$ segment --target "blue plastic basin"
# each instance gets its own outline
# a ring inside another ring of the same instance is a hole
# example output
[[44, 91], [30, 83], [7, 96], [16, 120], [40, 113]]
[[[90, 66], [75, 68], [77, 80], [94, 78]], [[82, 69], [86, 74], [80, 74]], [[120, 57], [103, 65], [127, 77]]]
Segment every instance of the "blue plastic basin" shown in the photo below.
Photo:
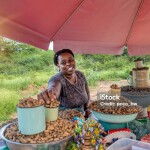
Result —
[[126, 128], [127, 127], [127, 123], [112, 123], [104, 122], [100, 120], [99, 119], [99, 123], [103, 126], [105, 131], [106, 131], [114, 129], [119, 129]]
[[94, 116], [99, 120], [104, 121], [102, 122], [115, 123], [126, 123], [131, 121], [135, 119], [136, 118], [138, 113], [132, 114], [123, 115], [113, 114], [109, 114], [101, 113], [96, 111], [92, 111]]

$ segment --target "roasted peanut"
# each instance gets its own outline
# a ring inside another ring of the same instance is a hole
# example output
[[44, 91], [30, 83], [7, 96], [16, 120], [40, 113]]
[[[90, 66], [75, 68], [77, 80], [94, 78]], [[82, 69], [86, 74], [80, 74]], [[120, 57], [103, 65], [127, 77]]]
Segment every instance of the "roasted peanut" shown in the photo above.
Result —
[[64, 119], [71, 120], [69, 121], [73, 120], [74, 117], [79, 117], [84, 119], [84, 118], [81, 112], [78, 111], [74, 109], [70, 109], [66, 110], [60, 110], [59, 113], [59, 117], [63, 118]]
[[[107, 101], [102, 100], [96, 101], [91, 104], [90, 103], [90, 108], [95, 111], [104, 113], [109, 114], [131, 114], [140, 112], [142, 108], [140, 106], [136, 105], [131, 105], [131, 101], [127, 99], [124, 97], [120, 97], [120, 100], [108, 100], [110, 101], [106, 100]], [[114, 105], [100, 105], [105, 103], [110, 103]]]
[[[64, 138], [65, 137], [73, 135], [74, 131], [74, 127], [73, 123], [70, 122], [66, 120], [59, 118], [56, 121], [52, 122], [50, 122], [46, 123], [46, 130], [44, 132], [34, 135], [24, 135], [19, 132], [17, 123], [15, 124], [10, 125], [6, 130], [4, 134], [5, 137], [10, 140], [15, 142], [22, 143], [29, 143], [33, 144], [38, 143], [45, 143], [55, 141], [57, 141]], [[64, 126], [66, 129], [67, 130], [63, 130]]]
[[34, 98], [28, 97], [30, 98], [23, 99], [19, 101], [19, 104], [17, 104], [17, 107], [28, 108], [35, 107], [39, 106], [44, 105], [44, 101], [42, 100], [32, 99]]

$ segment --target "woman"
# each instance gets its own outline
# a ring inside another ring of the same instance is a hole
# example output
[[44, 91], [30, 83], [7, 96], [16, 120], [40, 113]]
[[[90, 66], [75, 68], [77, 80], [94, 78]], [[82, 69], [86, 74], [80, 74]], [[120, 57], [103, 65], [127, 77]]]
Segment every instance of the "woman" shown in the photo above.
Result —
[[84, 75], [79, 71], [76, 70], [76, 64], [73, 52], [71, 50], [67, 49], [63, 49], [55, 53], [54, 58], [54, 63], [59, 69], [59, 73], [58, 73], [50, 79], [48, 85], [48, 89], [42, 92], [38, 95], [38, 99], [42, 99], [41, 98], [45, 100], [47, 104], [49, 104], [51, 100], [58, 99], [60, 102], [60, 109], [70, 109], [68, 108], [80, 110], [82, 112], [86, 111], [86, 118], [88, 114], [89, 116], [88, 105], [90, 98], [88, 85]]

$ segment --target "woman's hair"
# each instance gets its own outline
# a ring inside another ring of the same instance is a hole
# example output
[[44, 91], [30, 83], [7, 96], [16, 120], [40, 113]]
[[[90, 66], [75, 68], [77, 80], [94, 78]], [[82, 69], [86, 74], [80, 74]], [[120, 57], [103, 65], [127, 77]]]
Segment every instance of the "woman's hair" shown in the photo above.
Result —
[[63, 53], [68, 53], [72, 55], [74, 58], [74, 56], [73, 52], [69, 49], [63, 49], [58, 51], [57, 51], [54, 56], [54, 63], [57, 67], [58, 61], [58, 56], [62, 54]]

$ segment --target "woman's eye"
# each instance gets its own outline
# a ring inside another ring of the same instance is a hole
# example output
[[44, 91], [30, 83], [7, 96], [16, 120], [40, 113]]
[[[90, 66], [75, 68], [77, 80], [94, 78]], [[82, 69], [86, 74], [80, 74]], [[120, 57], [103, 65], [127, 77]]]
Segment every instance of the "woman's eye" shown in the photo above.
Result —
[[67, 62], [73, 62], [74, 60], [75, 59], [71, 59]]
[[60, 63], [64, 65], [67, 63], [64, 61], [62, 62]]

